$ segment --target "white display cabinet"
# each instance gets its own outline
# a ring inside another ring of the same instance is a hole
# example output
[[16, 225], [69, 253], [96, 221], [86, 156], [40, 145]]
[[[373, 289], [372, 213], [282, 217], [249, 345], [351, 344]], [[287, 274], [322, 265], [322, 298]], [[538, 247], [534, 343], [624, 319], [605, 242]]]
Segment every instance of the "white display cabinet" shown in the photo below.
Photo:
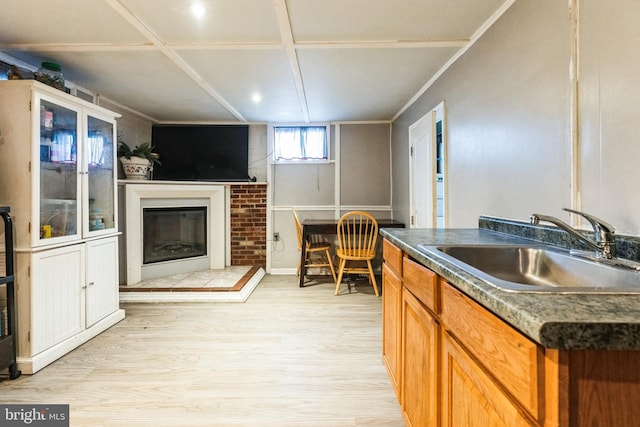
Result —
[[33, 373], [123, 318], [125, 312], [118, 307], [117, 205], [116, 190], [117, 168], [115, 148], [117, 114], [36, 81], [0, 81], [0, 200], [12, 207], [15, 229], [17, 321], [18, 337], [18, 365], [24, 373]]

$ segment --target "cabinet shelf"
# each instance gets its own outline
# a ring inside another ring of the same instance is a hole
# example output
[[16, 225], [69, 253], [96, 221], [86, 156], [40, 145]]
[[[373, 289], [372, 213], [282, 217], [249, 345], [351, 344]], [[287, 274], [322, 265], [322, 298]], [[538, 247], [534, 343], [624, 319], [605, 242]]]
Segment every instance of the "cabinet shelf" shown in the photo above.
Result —
[[77, 164], [74, 162], [48, 162], [44, 161], [40, 163], [41, 169], [45, 170], [49, 170], [58, 172], [65, 171], [73, 171], [77, 168]]

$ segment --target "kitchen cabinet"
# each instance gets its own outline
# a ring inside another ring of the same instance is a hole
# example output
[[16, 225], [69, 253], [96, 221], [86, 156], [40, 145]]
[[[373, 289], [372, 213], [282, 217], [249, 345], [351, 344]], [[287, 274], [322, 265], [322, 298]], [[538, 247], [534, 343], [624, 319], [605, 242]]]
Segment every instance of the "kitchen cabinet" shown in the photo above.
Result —
[[31, 81], [0, 81], [0, 132], [3, 142], [0, 146], [0, 199], [11, 203], [14, 214], [16, 261], [16, 289], [19, 332], [18, 337], [18, 364], [24, 373], [33, 373], [123, 318], [125, 313], [118, 306], [118, 261], [116, 240], [118, 233], [116, 187], [116, 158], [115, 147], [117, 114], [37, 82]]
[[[408, 426], [522, 426], [533, 425], [542, 420], [543, 414], [539, 407], [539, 400], [543, 395], [541, 386], [544, 367], [542, 349], [467, 297], [430, 270], [407, 256], [403, 256], [402, 277], [402, 311], [399, 319], [401, 339], [401, 374], [399, 379], [403, 417]], [[400, 249], [388, 243], [384, 247], [387, 252], [394, 252]], [[388, 319], [386, 311], [382, 319]]]
[[[485, 426], [501, 427], [534, 426], [524, 415], [519, 412], [517, 407], [501, 390], [499, 386], [449, 334], [445, 333], [443, 337], [442, 348], [442, 372], [443, 384], [442, 399], [442, 426], [450, 427]], [[439, 424], [428, 424], [436, 427]]]
[[400, 329], [401, 343], [399, 348], [393, 348], [395, 341], [383, 342], [383, 353], [400, 355], [400, 375], [394, 380], [399, 384], [403, 415], [407, 425], [446, 426], [559, 426], [563, 427], [600, 425], [625, 427], [638, 424], [640, 417], [640, 353], [636, 350], [577, 349], [562, 350], [543, 347], [530, 339], [461, 291], [387, 241], [384, 247], [387, 253], [402, 252], [403, 264], [399, 278], [402, 291], [402, 311], [393, 322], [385, 304], [383, 316], [383, 331], [392, 325]]
[[401, 270], [402, 266], [402, 251], [384, 239], [383, 246], [384, 262], [382, 268], [382, 303], [384, 316], [383, 319], [383, 362], [391, 380], [394, 390], [399, 401], [401, 400], [399, 377], [400, 377], [401, 345], [401, 326], [402, 292]]
[[404, 287], [402, 295], [402, 374], [401, 389], [403, 418], [408, 426], [438, 426], [438, 406], [438, 345], [439, 325], [436, 319], [417, 298]]
[[[442, 309], [441, 318], [447, 330], [443, 347], [443, 413], [445, 426], [469, 425], [529, 425], [529, 418], [534, 422], [542, 422], [543, 413], [540, 409], [544, 368], [542, 348], [529, 340], [449, 284], [445, 282], [442, 287]], [[469, 405], [459, 405], [461, 401], [474, 402]], [[467, 419], [466, 423], [456, 424]]]
[[[439, 335], [439, 325], [434, 313], [438, 306], [436, 295], [438, 283], [436, 274], [404, 257], [401, 250], [384, 239], [383, 244], [383, 360], [401, 405], [403, 417], [408, 426], [436, 426], [439, 418], [437, 389], [438, 385]], [[411, 291], [423, 297], [427, 304], [420, 301]]]
[[437, 315], [439, 309], [438, 292], [440, 283], [436, 274], [408, 258], [403, 256], [401, 332], [402, 376], [401, 387], [403, 417], [408, 426], [432, 426], [438, 424], [439, 416], [438, 404], [439, 400], [437, 393], [439, 380], [438, 364], [439, 358], [439, 341], [440, 327]]

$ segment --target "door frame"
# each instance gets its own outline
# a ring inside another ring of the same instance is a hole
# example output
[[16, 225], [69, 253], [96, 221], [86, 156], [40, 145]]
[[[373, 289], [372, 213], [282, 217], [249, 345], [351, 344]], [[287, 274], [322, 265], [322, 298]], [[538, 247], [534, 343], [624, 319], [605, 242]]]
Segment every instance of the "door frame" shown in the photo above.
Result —
[[[432, 202], [428, 203], [430, 214], [426, 221], [432, 228], [441, 227], [446, 227], [448, 223], [447, 206], [447, 186], [446, 149], [447, 145], [444, 100], [435, 107], [417, 120], [409, 126], [409, 212], [410, 216], [409, 221], [409, 227], [414, 228], [418, 222], [415, 217], [417, 202], [415, 199], [414, 189], [418, 182], [417, 173], [427, 173], [431, 178], [426, 196], [430, 198]], [[425, 121], [430, 121], [430, 136], [427, 143], [429, 143], [427, 159], [428, 164], [423, 167], [416, 167], [414, 153], [415, 142], [414, 137], [414, 131], [417, 127], [425, 125]], [[440, 153], [442, 185], [442, 211], [441, 220], [438, 222], [437, 195], [437, 176], [436, 123], [441, 120], [442, 145]]]

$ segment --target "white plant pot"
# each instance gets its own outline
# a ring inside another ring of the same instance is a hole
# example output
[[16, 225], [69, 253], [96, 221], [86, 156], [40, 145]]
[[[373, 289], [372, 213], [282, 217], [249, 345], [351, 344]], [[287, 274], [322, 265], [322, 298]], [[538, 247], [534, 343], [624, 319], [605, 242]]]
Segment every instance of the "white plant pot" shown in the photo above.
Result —
[[127, 179], [144, 180], [148, 178], [148, 173], [151, 169], [151, 163], [148, 159], [137, 157], [131, 157], [131, 159], [127, 159], [126, 157], [120, 157], [120, 161], [123, 167], [124, 172]]

